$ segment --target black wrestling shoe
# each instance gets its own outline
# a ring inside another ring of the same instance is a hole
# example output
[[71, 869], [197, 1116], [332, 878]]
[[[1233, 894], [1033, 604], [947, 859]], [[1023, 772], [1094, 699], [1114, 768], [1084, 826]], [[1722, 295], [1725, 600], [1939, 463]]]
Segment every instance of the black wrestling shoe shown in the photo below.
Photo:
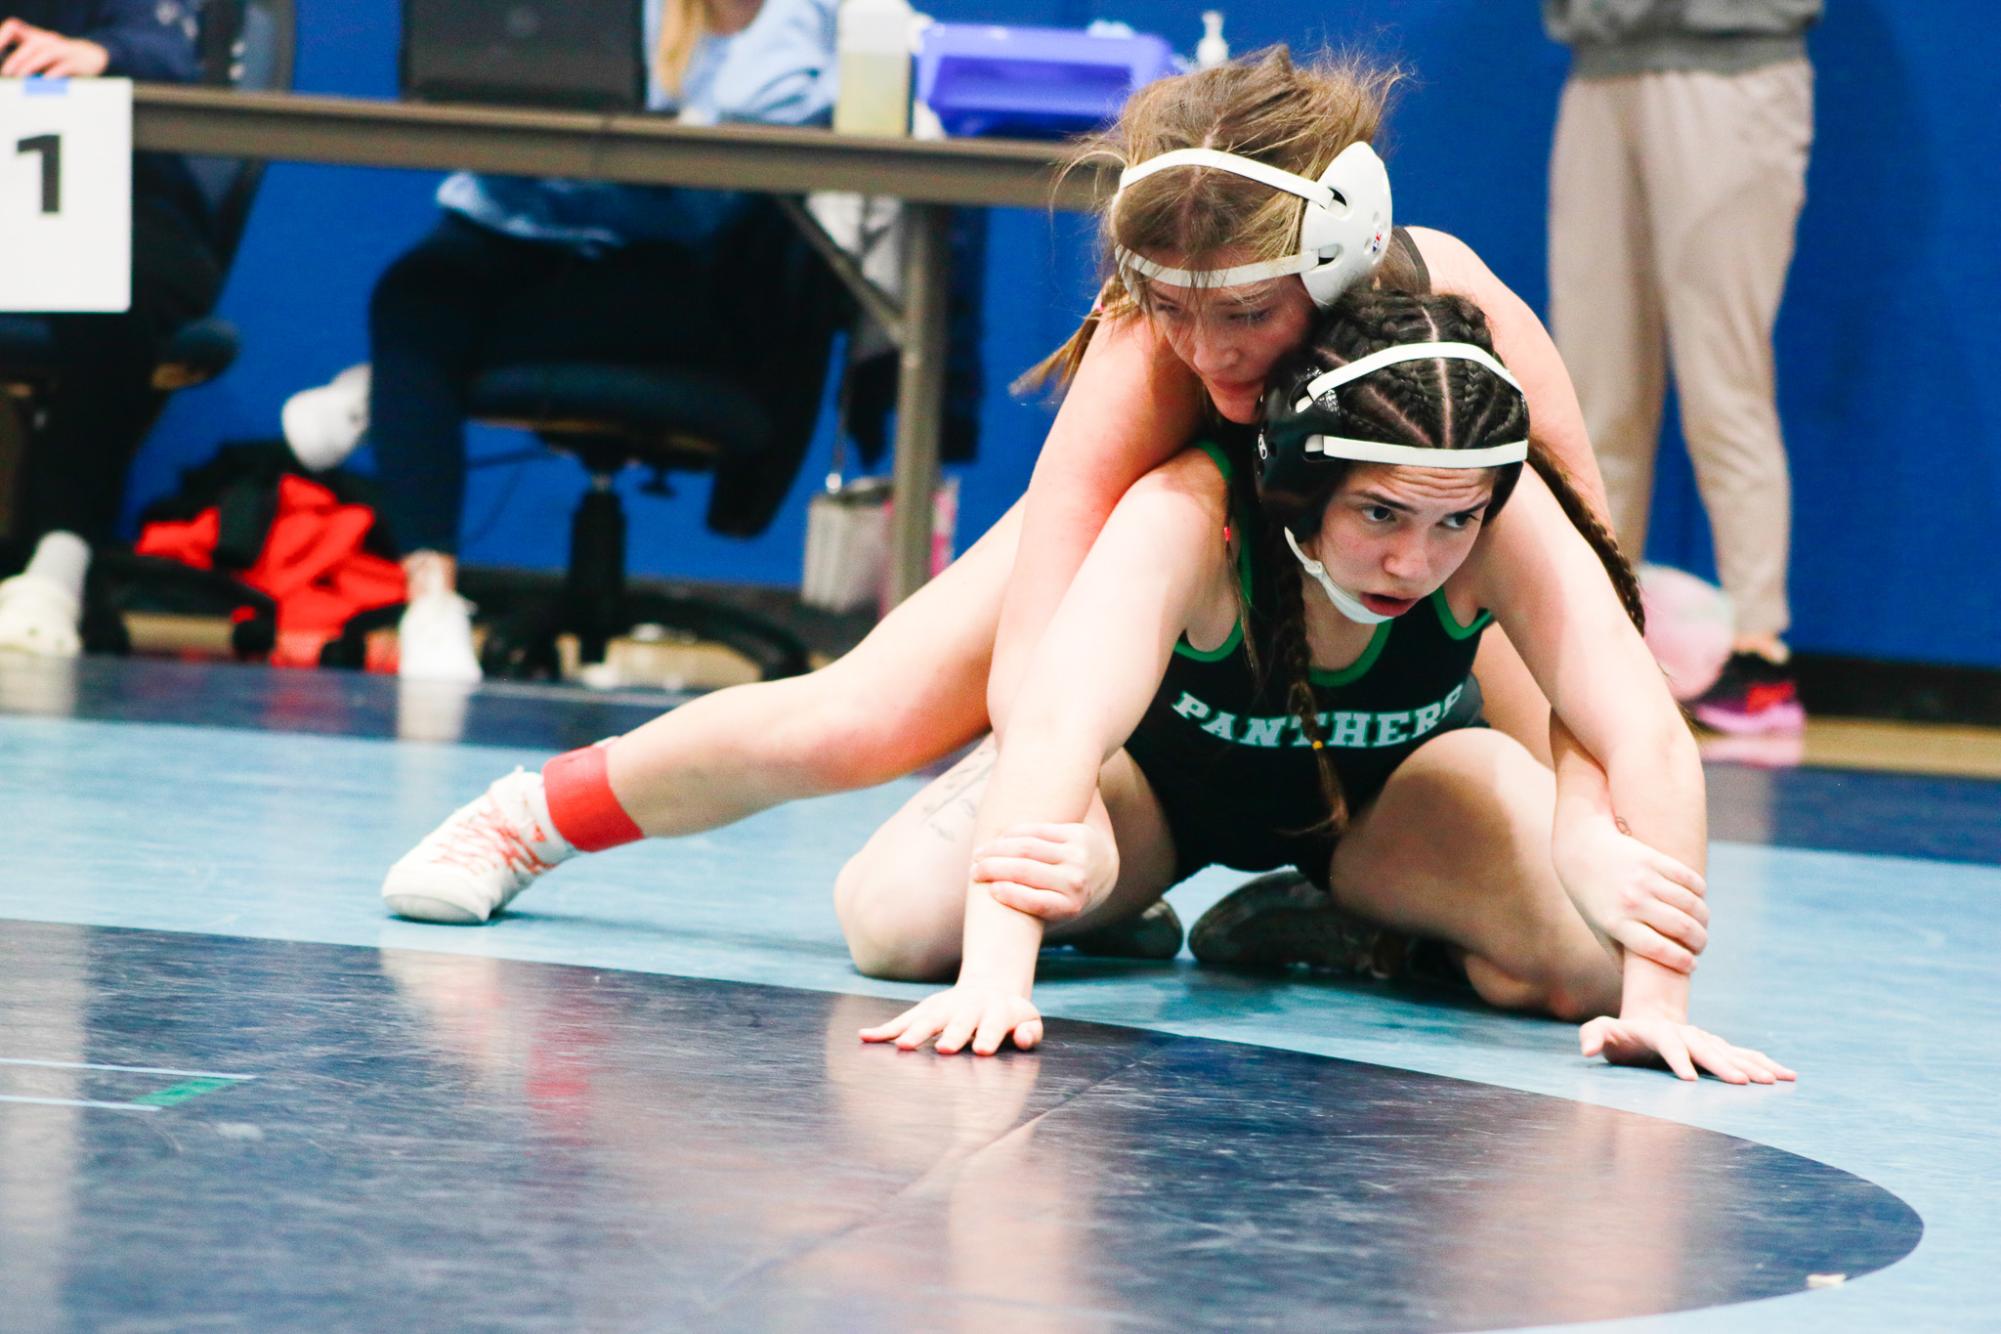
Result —
[[1407, 975], [1410, 939], [1338, 908], [1328, 890], [1296, 871], [1277, 871], [1255, 878], [1224, 897], [1199, 918], [1188, 938], [1191, 951], [1204, 964], [1235, 969], [1268, 971], [1299, 967], [1311, 970], [1383, 980]]
[[1136, 915], [1066, 940], [1052, 943], [1066, 945], [1087, 956], [1163, 961], [1179, 955], [1184, 936], [1183, 925], [1171, 904], [1162, 898]]

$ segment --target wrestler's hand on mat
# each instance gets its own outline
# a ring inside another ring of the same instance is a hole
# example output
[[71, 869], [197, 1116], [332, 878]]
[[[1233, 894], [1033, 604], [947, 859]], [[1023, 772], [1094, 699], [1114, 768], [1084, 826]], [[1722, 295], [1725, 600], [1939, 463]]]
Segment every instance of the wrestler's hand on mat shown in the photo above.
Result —
[[1082, 823], [1038, 823], [1013, 826], [974, 852], [970, 878], [1001, 904], [1051, 923], [1071, 920], [1106, 900], [1118, 878], [1119, 862], [1114, 841], [1097, 827]]
[[951, 989], [928, 998], [881, 1025], [860, 1030], [863, 1042], [893, 1042], [899, 1049], [914, 1050], [935, 1038], [935, 1050], [942, 1055], [956, 1054], [969, 1046], [976, 1055], [994, 1055], [1010, 1037], [1018, 1049], [1030, 1050], [1042, 1040], [1043, 1022], [1033, 1003], [1006, 986], [963, 981]]
[[1679, 973], [1693, 972], [1696, 955], [1706, 946], [1709, 915], [1705, 900], [1706, 882], [1695, 870], [1626, 833], [1607, 820], [1593, 820], [1562, 832], [1553, 845], [1555, 865], [1564, 887], [1586, 920], [1626, 950]]
[[1687, 1023], [1661, 1017], [1623, 1017], [1598, 1017], [1581, 1026], [1580, 1045], [1584, 1057], [1602, 1055], [1613, 1064], [1665, 1063], [1681, 1080], [1697, 1080], [1699, 1068], [1730, 1084], [1769, 1084], [1796, 1079], [1796, 1073], [1756, 1050], [1734, 1046], [1718, 1036]]

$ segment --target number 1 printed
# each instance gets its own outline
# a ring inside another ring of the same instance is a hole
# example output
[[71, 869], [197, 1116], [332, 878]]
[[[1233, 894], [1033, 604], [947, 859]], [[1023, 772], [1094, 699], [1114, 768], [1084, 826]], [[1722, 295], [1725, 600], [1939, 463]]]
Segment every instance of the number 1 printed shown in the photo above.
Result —
[[41, 213], [45, 215], [61, 213], [61, 170], [62, 150], [61, 137], [57, 134], [45, 134], [22, 139], [17, 144], [16, 155], [41, 154]]

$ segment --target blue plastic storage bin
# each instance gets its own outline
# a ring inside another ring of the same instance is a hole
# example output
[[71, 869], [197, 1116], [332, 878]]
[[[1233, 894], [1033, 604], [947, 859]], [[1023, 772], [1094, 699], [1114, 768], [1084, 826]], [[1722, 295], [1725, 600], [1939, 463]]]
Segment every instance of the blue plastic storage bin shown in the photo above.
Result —
[[1132, 89], [1175, 71], [1173, 52], [1165, 40], [1152, 34], [1127, 37], [1092, 36], [1080, 30], [979, 24], [933, 24], [924, 31], [918, 58], [918, 96], [936, 114], [948, 134], [955, 136], [1002, 135], [1057, 138], [1093, 128], [1114, 118]]

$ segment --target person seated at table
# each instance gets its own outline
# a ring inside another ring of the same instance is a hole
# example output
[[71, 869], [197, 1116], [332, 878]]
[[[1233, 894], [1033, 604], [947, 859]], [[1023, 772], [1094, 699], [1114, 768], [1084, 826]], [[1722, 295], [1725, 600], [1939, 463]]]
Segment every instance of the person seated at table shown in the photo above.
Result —
[[[768, 201], [732, 192], [459, 174], [447, 179], [437, 197], [444, 214], [434, 232], [388, 267], [371, 299], [370, 434], [383, 486], [383, 507], [403, 552], [411, 594], [400, 624], [400, 672], [405, 677], [477, 681], [469, 605], [455, 590], [466, 473], [464, 425], [469, 384], [482, 366], [555, 359], [701, 366], [745, 351], [722, 330], [731, 305], [733, 266], [757, 261], [733, 252], [728, 238]], [[828, 120], [834, 99], [836, 0], [663, 0], [648, 7], [649, 106], [695, 123], [753, 122], [799, 126]]]
[[[78, 655], [84, 582], [93, 546], [110, 540], [119, 517], [128, 467], [165, 398], [152, 382], [161, 346], [180, 326], [209, 312], [221, 289], [222, 271], [207, 205], [184, 161], [174, 156], [143, 152], [133, 157], [131, 306], [126, 312], [33, 316], [45, 321], [56, 348], [56, 371], [38, 398], [22, 470], [16, 533], [32, 552], [25, 570], [0, 584], [0, 650], [58, 658]], [[0, 0], [0, 78], [113, 76], [160, 82], [193, 82], [199, 77], [193, 12], [176, 0]]]

